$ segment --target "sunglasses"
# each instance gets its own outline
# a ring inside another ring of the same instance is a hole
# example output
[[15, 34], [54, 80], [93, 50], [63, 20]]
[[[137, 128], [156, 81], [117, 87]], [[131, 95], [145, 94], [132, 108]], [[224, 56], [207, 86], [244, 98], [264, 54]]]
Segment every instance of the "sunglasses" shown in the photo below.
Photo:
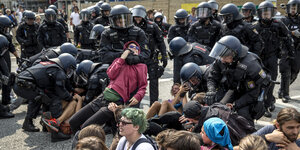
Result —
[[120, 125], [125, 126], [129, 124], [134, 124], [132, 122], [128, 122], [121, 120], [119, 120], [118, 125]]
[[137, 46], [129, 45], [129, 48], [136, 48], [134, 49], [139, 50], [139, 47]]

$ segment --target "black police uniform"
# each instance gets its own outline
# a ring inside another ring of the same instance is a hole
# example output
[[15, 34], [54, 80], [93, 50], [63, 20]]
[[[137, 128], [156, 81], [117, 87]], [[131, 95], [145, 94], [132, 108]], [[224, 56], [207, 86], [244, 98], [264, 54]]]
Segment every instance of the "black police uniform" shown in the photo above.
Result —
[[64, 29], [64, 32], [67, 33], [69, 32], [68, 28], [68, 24], [66, 22], [63, 18], [57, 18], [57, 22], [59, 22], [62, 26], [63, 24]]
[[188, 31], [188, 42], [192, 42], [190, 43], [196, 42], [210, 47], [211, 49], [215, 43], [219, 38], [220, 31], [221, 27], [221, 24], [218, 22], [214, 20], [211, 20], [208, 25], [206, 25], [200, 21], [198, 21], [191, 25], [191, 26]]
[[134, 40], [138, 42], [141, 48], [141, 52], [139, 55], [141, 63], [142, 62], [146, 62], [146, 61], [150, 56], [150, 52], [147, 47], [146, 45], [148, 40], [146, 36], [144, 31], [137, 27], [133, 26], [127, 29], [118, 30], [111, 27], [104, 31], [103, 32], [101, 36], [100, 47], [100, 54], [102, 58], [100, 59], [106, 64], [111, 64], [116, 58], [120, 57], [123, 52], [123, 46], [126, 42]]
[[[265, 24], [260, 21], [256, 23], [254, 27], [261, 36], [264, 42], [264, 48], [260, 56], [263, 61], [264, 66], [270, 71], [271, 77], [274, 82], [277, 78], [278, 72], [278, 58], [281, 57], [280, 64], [280, 71], [282, 74], [282, 78], [290, 78], [289, 71], [289, 67], [290, 69], [289, 63], [284, 63], [289, 60], [288, 56], [293, 56], [292, 52], [294, 51], [293, 40], [291, 37], [289, 32], [285, 25], [280, 21], [278, 20], [272, 20], [270, 24]], [[265, 102], [265, 107], [270, 107], [274, 102], [275, 104], [275, 98], [273, 95], [274, 84], [268, 93], [268, 98]], [[284, 84], [284, 85], [288, 84], [289, 85], [289, 80], [288, 83]], [[286, 87], [283, 88], [288, 88], [288, 86]]]
[[21, 58], [28, 58], [40, 52], [41, 50], [38, 45], [37, 36], [37, 31], [39, 27], [40, 26], [36, 23], [35, 23], [32, 25], [28, 25], [28, 24], [24, 22], [20, 24], [16, 32], [16, 38], [19, 43], [21, 46]]
[[60, 23], [56, 21], [56, 22], [52, 24], [53, 23], [47, 23], [45, 20], [40, 26], [38, 30], [38, 37], [37, 37], [40, 48], [47, 48], [55, 46], [59, 46], [64, 43], [68, 41], [67, 40], [64, 27]]
[[239, 20], [232, 22], [230, 25], [222, 26], [221, 32], [221, 36], [231, 35], [237, 37], [241, 42], [243, 44], [248, 47], [251, 52], [256, 53], [254, 54], [260, 55], [261, 52], [263, 47], [263, 43], [262, 39], [258, 33], [251, 25], [247, 23], [242, 20]]
[[237, 66], [227, 66], [222, 63], [218, 58], [212, 65], [212, 67], [208, 74], [207, 85], [208, 91], [215, 91], [221, 82], [224, 77], [227, 79], [225, 84], [228, 86], [228, 89], [234, 90], [233, 98], [232, 99], [234, 103], [234, 108], [238, 114], [244, 117], [254, 126], [255, 111], [253, 110], [254, 106], [257, 102], [261, 92], [262, 81], [266, 78], [266, 74], [262, 67], [258, 56], [250, 52], [248, 53], [235, 64]]
[[109, 18], [108, 17], [100, 16], [96, 18], [94, 24], [100, 24], [104, 26], [109, 26]]
[[86, 22], [82, 21], [83, 22], [79, 25], [75, 27], [74, 35], [74, 39], [75, 45], [81, 44], [81, 48], [86, 49], [92, 49], [93, 47], [94, 41], [90, 39], [89, 40], [90, 34], [90, 33], [94, 25], [91, 23], [90, 22]]
[[176, 37], [180, 37], [184, 38], [187, 42], [188, 40], [188, 31], [190, 27], [190, 23], [189, 22], [186, 26], [174, 25], [171, 26], [169, 30], [168, 37], [168, 42], [169, 42], [174, 38]]

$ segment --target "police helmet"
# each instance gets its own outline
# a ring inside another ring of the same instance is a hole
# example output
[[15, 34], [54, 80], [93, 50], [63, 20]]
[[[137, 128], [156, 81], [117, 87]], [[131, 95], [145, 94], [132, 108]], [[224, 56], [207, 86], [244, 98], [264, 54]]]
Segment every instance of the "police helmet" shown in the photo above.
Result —
[[286, 11], [288, 15], [292, 15], [292, 13], [294, 13], [293, 15], [298, 15], [300, 11], [300, 0], [289, 0], [286, 6]]
[[0, 18], [0, 33], [5, 34], [7, 34], [9, 31], [9, 27], [11, 27], [12, 23], [10, 19], [5, 15], [1, 15]]
[[51, 5], [47, 8], [52, 9], [57, 13], [55, 14], [58, 14], [58, 10], [56, 6], [55, 5]]
[[211, 57], [218, 59], [220, 59], [220, 57], [232, 56], [234, 60], [236, 60], [240, 58], [245, 57], [248, 52], [248, 49], [240, 43], [239, 39], [233, 36], [230, 35], [222, 37], [217, 43], [216, 41], [216, 43], [212, 49], [212, 50], [209, 55]]
[[99, 1], [99, 2], [95, 4], [100, 8], [101, 8], [101, 6], [104, 2], [103, 1]]
[[110, 11], [111, 9], [111, 8], [110, 4], [105, 2], [105, 3], [102, 4], [100, 8], [101, 11]]
[[[1, 54], [8, 49], [9, 46], [9, 42], [5, 36], [0, 34], [0, 54]], [[2, 57], [1, 55], [0, 57]]]
[[24, 15], [24, 18], [27, 19], [34, 19], [35, 21], [36, 17], [36, 14], [35, 13], [31, 11], [27, 11]]
[[112, 28], [120, 29], [124, 29], [129, 28], [132, 26], [133, 26], [133, 21], [132, 14], [129, 10], [125, 5], [115, 5], [111, 10], [109, 18], [110, 24]]
[[146, 9], [144, 6], [140, 5], [135, 5], [137, 6], [134, 6], [131, 12], [132, 12], [132, 16], [135, 17], [140, 17], [144, 19], [146, 19], [147, 16]]
[[[187, 11], [183, 9], [178, 9], [180, 10], [177, 10], [174, 17], [176, 25], [181, 26], [186, 26], [188, 23], [188, 12]], [[179, 22], [179, 20], [182, 20], [180, 19], [185, 19], [184, 22], [184, 23]]]
[[60, 51], [61, 53], [60, 54], [66, 53], [70, 54], [75, 57], [76, 57], [78, 52], [77, 48], [72, 44], [67, 42], [63, 44], [60, 46]]
[[[242, 14], [243, 14], [245, 18], [252, 17], [256, 15], [256, 5], [252, 2], [248, 2], [243, 5], [241, 11], [242, 9]], [[249, 16], [246, 16], [246, 14], [249, 15], [247, 13], [249, 12], [250, 10], [250, 12]]]
[[239, 13], [239, 9], [238, 8], [235, 4], [230, 3], [225, 5], [224, 5], [221, 10], [219, 16], [220, 14], [220, 16], [222, 20], [222, 24], [229, 24], [236, 20], [239, 20], [243, 18], [243, 16]]
[[169, 46], [171, 51], [174, 56], [178, 56], [183, 55], [187, 53], [192, 50], [192, 46], [188, 43], [187, 44], [186, 40], [181, 37], [176, 37], [174, 38], [173, 38], [170, 42]]
[[262, 21], [266, 23], [270, 23], [272, 19], [275, 15], [276, 13], [276, 9], [273, 4], [274, 3], [267, 1], [265, 1], [259, 4], [257, 12], [258, 12], [258, 18]]
[[64, 54], [60, 54], [57, 58], [54, 58], [49, 60], [54, 62], [62, 68], [65, 72], [68, 78], [70, 78], [73, 74], [76, 68], [76, 60], [72, 55], [67, 53], [62, 53]]
[[180, 77], [183, 83], [184, 82], [188, 82], [191, 78], [195, 76], [201, 81], [203, 73], [199, 66], [196, 64], [192, 62], [184, 64], [180, 71]]
[[93, 63], [91, 60], [85, 60], [83, 61], [77, 66], [76, 71], [76, 75], [82, 79], [86, 83], [88, 79], [89, 75], [91, 72], [91, 70]]
[[53, 9], [49, 9], [49, 8], [45, 10], [45, 21], [48, 23], [55, 23], [57, 18], [56, 19], [56, 14], [54, 10]]
[[217, 0], [209, 0], [208, 3], [210, 4], [211, 8], [215, 10], [215, 13], [217, 13], [219, 8], [219, 4], [215, 1]]
[[87, 8], [90, 12], [91, 14], [94, 13], [95, 13], [95, 17], [96, 17], [100, 16], [100, 7], [99, 7], [96, 5], [92, 6], [91, 6]]
[[212, 16], [212, 10], [210, 5], [208, 5], [210, 4], [206, 2], [202, 2], [197, 6], [196, 11], [196, 15], [198, 19], [203, 19], [208, 18]]
[[[154, 16], [154, 22], [159, 25], [161, 25], [163, 21], [164, 16], [163, 15], [162, 13], [158, 12], [156, 12]], [[156, 18], [160, 18], [160, 19], [158, 22]]]
[[92, 28], [89, 39], [100, 39], [101, 37], [102, 32], [105, 30], [104, 26], [100, 24], [97, 24]]
[[82, 11], [81, 9], [79, 16], [80, 14], [80, 19], [84, 22], [88, 22], [91, 17], [90, 11], [87, 9], [83, 9]]

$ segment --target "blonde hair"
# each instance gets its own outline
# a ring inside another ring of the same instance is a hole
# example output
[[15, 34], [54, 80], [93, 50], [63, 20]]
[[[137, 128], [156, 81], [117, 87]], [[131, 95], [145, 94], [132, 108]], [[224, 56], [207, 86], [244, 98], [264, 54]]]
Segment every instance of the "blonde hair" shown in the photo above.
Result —
[[265, 141], [262, 137], [255, 135], [249, 135], [245, 137], [240, 141], [239, 148], [239, 150], [268, 150], [268, 147]]

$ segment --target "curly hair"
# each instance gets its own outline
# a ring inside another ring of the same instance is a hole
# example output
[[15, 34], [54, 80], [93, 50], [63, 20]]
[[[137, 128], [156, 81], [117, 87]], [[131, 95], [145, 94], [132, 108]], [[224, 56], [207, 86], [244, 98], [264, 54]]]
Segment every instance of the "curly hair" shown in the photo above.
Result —
[[126, 118], [131, 120], [133, 124], [133, 125], [137, 126], [135, 125], [139, 126], [139, 128], [138, 132], [141, 133], [142, 133], [147, 129], [148, 125], [148, 124], [145, 113], [144, 114], [143, 110], [136, 108], [125, 108], [123, 111], [122, 109], [121, 116], [126, 117]]
[[239, 148], [243, 150], [268, 150], [268, 147], [265, 141], [262, 137], [255, 135], [249, 135], [245, 137], [240, 141]]

